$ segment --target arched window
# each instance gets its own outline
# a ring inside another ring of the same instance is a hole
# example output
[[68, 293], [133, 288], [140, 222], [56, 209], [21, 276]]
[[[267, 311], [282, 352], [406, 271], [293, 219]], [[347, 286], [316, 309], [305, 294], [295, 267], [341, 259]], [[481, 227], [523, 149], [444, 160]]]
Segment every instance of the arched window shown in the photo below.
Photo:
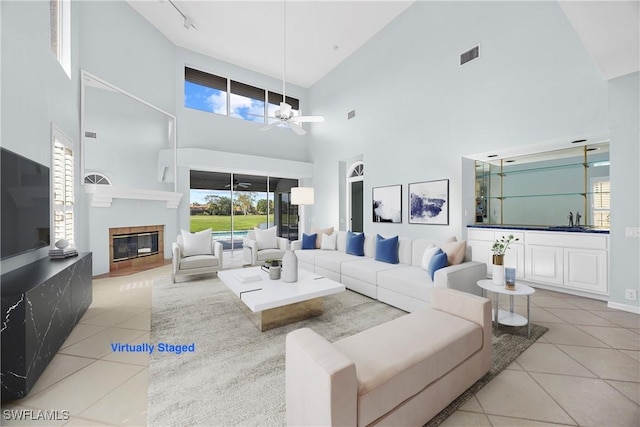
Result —
[[87, 184], [110, 185], [112, 185], [110, 179], [106, 176], [102, 174], [98, 173], [89, 173], [85, 175], [84, 179], [84, 183]]
[[362, 161], [358, 161], [353, 164], [350, 169], [348, 174], [348, 178], [354, 178], [363, 177], [364, 173], [364, 165]]

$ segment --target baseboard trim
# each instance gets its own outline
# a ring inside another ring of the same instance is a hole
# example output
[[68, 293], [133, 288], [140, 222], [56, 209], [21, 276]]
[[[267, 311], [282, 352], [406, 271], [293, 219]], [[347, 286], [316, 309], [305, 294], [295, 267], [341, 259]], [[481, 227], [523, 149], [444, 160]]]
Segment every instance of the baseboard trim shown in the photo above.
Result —
[[640, 308], [639, 306], [624, 304], [609, 301], [607, 305], [608, 308], [610, 308], [628, 312], [636, 314], [640, 314]]

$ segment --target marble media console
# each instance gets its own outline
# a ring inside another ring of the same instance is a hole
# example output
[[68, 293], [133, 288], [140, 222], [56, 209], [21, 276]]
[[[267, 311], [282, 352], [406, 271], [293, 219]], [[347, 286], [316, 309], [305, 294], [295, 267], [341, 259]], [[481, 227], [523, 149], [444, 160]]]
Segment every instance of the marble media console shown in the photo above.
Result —
[[1, 394], [2, 402], [18, 399], [26, 396], [35, 383], [92, 302], [92, 253], [82, 253], [78, 256], [61, 260], [42, 259], [2, 275], [0, 283], [1, 303]]

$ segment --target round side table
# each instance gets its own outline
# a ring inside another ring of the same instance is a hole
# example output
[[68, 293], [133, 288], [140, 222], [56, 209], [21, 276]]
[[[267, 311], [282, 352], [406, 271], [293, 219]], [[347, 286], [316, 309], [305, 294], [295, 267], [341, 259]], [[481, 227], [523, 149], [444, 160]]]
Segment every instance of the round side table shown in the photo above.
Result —
[[[478, 280], [477, 285], [483, 289], [483, 296], [485, 296], [487, 290], [495, 293], [495, 299], [494, 308], [491, 313], [494, 319], [494, 329], [496, 332], [499, 324], [510, 326], [522, 326], [527, 325], [527, 338], [530, 338], [530, 295], [535, 293], [535, 289], [529, 286], [517, 282], [515, 290], [508, 290], [503, 286], [493, 284], [492, 280]], [[527, 316], [526, 318], [514, 312], [514, 296], [527, 296]], [[510, 296], [510, 310], [508, 311], [499, 309], [499, 304], [498, 299], [501, 294]]]

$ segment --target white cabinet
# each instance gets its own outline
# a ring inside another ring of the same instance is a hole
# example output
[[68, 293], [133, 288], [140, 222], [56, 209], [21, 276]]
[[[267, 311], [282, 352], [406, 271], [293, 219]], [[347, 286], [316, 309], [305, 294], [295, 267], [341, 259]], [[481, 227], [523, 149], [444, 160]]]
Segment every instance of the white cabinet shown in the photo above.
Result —
[[505, 267], [516, 267], [517, 278], [533, 283], [547, 286], [551, 289], [584, 295], [608, 296], [608, 261], [609, 235], [604, 233], [570, 232], [561, 232], [538, 230], [518, 230], [483, 228], [468, 228], [467, 240], [472, 252], [472, 260], [487, 263], [489, 273], [491, 273], [492, 255], [491, 247], [496, 240], [511, 234], [520, 239], [510, 245], [505, 256]]
[[468, 243], [472, 250], [472, 260], [475, 261], [486, 263], [489, 276], [491, 276], [492, 268], [491, 269], [493, 253], [491, 249], [495, 241], [502, 237], [512, 235], [520, 240], [516, 243], [511, 243], [505, 255], [504, 262], [504, 267], [516, 268], [516, 278], [524, 278], [525, 265], [524, 234], [521, 230], [513, 230], [475, 229], [468, 229], [468, 233], [467, 237]]
[[530, 281], [558, 285], [563, 285], [563, 248], [544, 246], [528, 245], [526, 249], [527, 262], [527, 266], [525, 275], [525, 279]]
[[564, 263], [565, 267], [564, 278], [564, 286], [580, 290], [604, 294], [608, 293], [607, 279], [608, 271], [607, 252], [602, 250], [594, 250], [575, 248], [564, 248]]

